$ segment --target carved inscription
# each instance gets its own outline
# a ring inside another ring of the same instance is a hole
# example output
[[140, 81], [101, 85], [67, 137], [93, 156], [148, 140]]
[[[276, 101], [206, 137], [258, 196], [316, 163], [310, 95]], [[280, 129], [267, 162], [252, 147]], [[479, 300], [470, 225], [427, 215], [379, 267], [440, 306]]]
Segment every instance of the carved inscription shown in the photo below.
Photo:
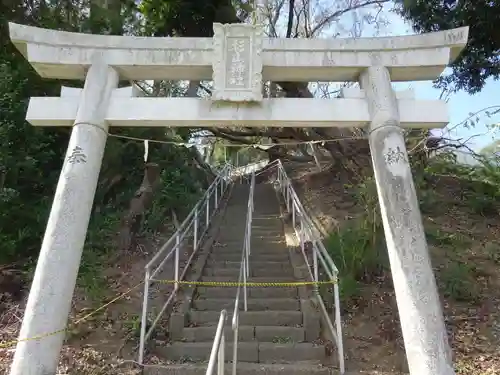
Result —
[[69, 164], [76, 164], [85, 163], [87, 162], [86, 158], [86, 154], [84, 153], [82, 148], [78, 146], [74, 147], [71, 153], [68, 157], [67, 160]]
[[448, 43], [453, 44], [459, 42], [461, 42], [464, 38], [464, 30], [461, 30], [457, 31], [450, 31], [446, 33], [445, 42]]
[[391, 56], [391, 64], [394, 65], [398, 65], [398, 57], [397, 53], [392, 53]]
[[214, 24], [214, 34], [213, 49], [214, 53], [213, 68], [213, 73], [214, 89], [212, 93], [212, 99], [225, 101], [236, 102], [262, 101], [262, 28], [252, 25], [230, 24]]
[[397, 164], [401, 162], [406, 162], [406, 158], [404, 153], [398, 145], [396, 148], [389, 148], [385, 155], [384, 155], [386, 163], [389, 165]]
[[226, 70], [228, 74], [226, 76], [226, 88], [249, 88], [250, 60], [250, 38], [228, 38], [227, 42], [228, 46], [226, 58]]

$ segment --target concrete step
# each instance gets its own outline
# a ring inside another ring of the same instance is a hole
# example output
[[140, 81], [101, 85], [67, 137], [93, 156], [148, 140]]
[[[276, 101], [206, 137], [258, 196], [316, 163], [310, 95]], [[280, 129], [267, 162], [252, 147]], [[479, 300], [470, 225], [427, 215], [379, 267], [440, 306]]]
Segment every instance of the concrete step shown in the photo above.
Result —
[[[282, 344], [266, 342], [238, 342], [238, 362], [269, 363], [286, 363], [298, 361], [318, 361], [318, 363], [325, 358], [325, 349], [321, 346], [316, 346], [310, 343], [292, 343]], [[154, 351], [161, 355], [163, 358], [167, 358], [172, 361], [184, 360], [185, 361], [208, 361], [213, 343], [211, 342], [175, 342], [170, 345], [156, 347]], [[226, 342], [225, 353], [227, 353], [226, 362], [230, 362], [232, 358], [233, 346], [233, 341]]]
[[[258, 253], [256, 254], [252, 252], [250, 262], [254, 261], [261, 262], [266, 261], [278, 262], [289, 261], [289, 256], [288, 252], [278, 253]], [[241, 253], [223, 252], [214, 252], [209, 255], [211, 260], [217, 262], [221, 261], [240, 262], [242, 257]]]
[[[279, 278], [277, 275], [268, 275], [270, 276], [251, 277], [246, 281], [249, 282], [261, 283], [284, 282], [289, 282], [291, 283], [296, 281], [291, 277], [287, 277], [287, 276]], [[217, 282], [238, 282], [238, 277], [230, 276], [202, 276], [201, 281], [212, 282], [216, 283]]]
[[[237, 363], [237, 374], [240, 375], [331, 375], [338, 374], [338, 371], [318, 364], [314, 362], [308, 362], [304, 361], [291, 364], [271, 364], [243, 363]], [[207, 370], [207, 364], [179, 364], [177, 365], [169, 365], [164, 367], [146, 366], [143, 371], [143, 375], [205, 375]], [[226, 365], [224, 369], [224, 375], [232, 375], [232, 365]], [[232, 353], [228, 354], [232, 359]]]
[[[247, 301], [247, 309], [250, 311], [275, 310], [283, 310], [296, 311], [300, 310], [299, 300], [291, 298], [264, 298], [260, 299], [256, 298], [249, 298]], [[223, 309], [231, 310], [234, 309], [235, 298], [230, 298], [226, 299], [194, 299], [192, 305], [196, 310], [203, 311], [219, 311]], [[243, 308], [243, 300], [240, 300], [240, 308]]]
[[322, 346], [317, 346], [310, 343], [280, 343], [260, 342], [258, 347], [259, 351], [259, 363], [286, 363], [298, 361], [318, 361], [318, 363], [325, 359], [325, 348]]
[[284, 239], [282, 230], [278, 231], [253, 231], [252, 229], [251, 238], [251, 239], [255, 241], [260, 240], [272, 241], [274, 242], [283, 241]]
[[255, 329], [255, 335], [256, 339], [260, 342], [265, 342], [282, 343], [280, 344], [289, 343], [299, 343], [305, 341], [305, 330], [301, 327], [272, 326], [267, 327], [265, 326], [256, 326]]
[[[284, 244], [285, 239], [281, 233], [276, 233], [272, 235], [266, 235], [262, 233], [256, 233], [258, 234], [252, 232], [251, 241], [252, 243], [258, 241], [263, 242], [265, 241], [273, 244], [277, 244], [279, 243]], [[240, 238], [239, 233], [234, 233], [233, 236], [224, 238], [224, 243], [228, 245], [238, 245], [243, 239], [243, 237]], [[218, 237], [221, 238], [223, 237]]]
[[[271, 276], [269, 275], [283, 278], [287, 277], [289, 278], [293, 277], [293, 270], [291, 266], [287, 268], [281, 267], [272, 268], [270, 267], [268, 268], [250, 267], [250, 275], [256, 277]], [[240, 272], [240, 268], [220, 268], [207, 266], [204, 268], [203, 275], [206, 276], [224, 276], [233, 277], [237, 279]]]
[[[275, 243], [284, 243], [283, 231], [281, 229], [280, 231], [268, 232], [256, 232], [252, 231], [251, 236], [252, 241], [267, 241]], [[225, 229], [228, 233], [224, 235], [220, 235], [219, 238], [225, 243], [233, 245], [234, 244], [238, 244], [240, 240], [242, 241], [244, 237], [245, 232], [238, 227], [238, 231], [234, 230], [234, 226], [227, 226]]]
[[283, 232], [283, 224], [281, 220], [277, 220], [271, 223], [266, 221], [265, 223], [261, 222], [260, 223], [253, 220], [252, 223], [252, 233], [278, 233], [282, 234]]
[[[300, 326], [302, 323], [302, 311], [270, 310], [265, 311], [240, 311], [239, 316], [239, 324], [251, 326]], [[205, 311], [191, 310], [189, 313], [189, 321], [199, 326], [204, 325], [217, 325], [220, 315], [220, 311]], [[228, 314], [227, 322], [231, 322], [232, 316], [232, 310]]]
[[[260, 342], [288, 343], [299, 342], [303, 342], [305, 338], [305, 334], [303, 328], [293, 327], [271, 326], [254, 326], [240, 325], [238, 329], [238, 340], [247, 342], [256, 340]], [[187, 342], [204, 342], [208, 341], [213, 342], [217, 328], [214, 324], [213, 326], [195, 327], [188, 327], [184, 328], [183, 333], [184, 337], [182, 341]], [[234, 332], [230, 327], [230, 323], [225, 330], [225, 337], [228, 342], [234, 340]]]
[[[291, 265], [290, 262], [284, 263], [280, 261], [267, 261], [255, 260], [251, 258], [249, 263], [250, 263], [251, 268], [260, 269], [279, 269], [277, 268], [291, 269]], [[217, 261], [209, 258], [207, 262], [207, 267], [219, 269], [226, 268], [235, 268], [239, 270], [241, 258], [236, 261], [226, 260]]]
[[[269, 287], [267, 288], [247, 288], [248, 297], [253, 298], [297, 298], [298, 292], [296, 287], [279, 287], [273, 288]], [[197, 287], [197, 293], [200, 298], [205, 298], [209, 299], [214, 298], [230, 298], [234, 299], [236, 296], [237, 287]]]
[[[251, 242], [251, 254], [263, 254], [288, 253], [288, 249], [284, 242], [273, 242], [256, 240], [256, 241]], [[243, 241], [231, 244], [223, 243], [219, 246], [215, 246], [212, 251], [212, 253], [227, 253], [240, 254], [241, 256], [243, 245]]]
[[[214, 326], [192, 327], [185, 327], [183, 330], [183, 342], [213, 342], [215, 335], [217, 326], [213, 325]], [[238, 333], [238, 340], [246, 342], [255, 340], [255, 327], [251, 326], [239, 326]], [[229, 324], [228, 324], [225, 330], [225, 337], [228, 342], [232, 342], [234, 339], [234, 333]]]
[[[289, 253], [287, 249], [272, 250], [265, 248], [260, 249], [255, 247], [249, 255], [250, 262], [255, 261], [269, 261], [280, 262], [284, 259], [289, 259]], [[242, 257], [241, 248], [236, 251], [222, 249], [215, 249], [210, 255], [211, 260], [215, 259], [216, 261], [221, 260], [232, 261], [236, 261], [240, 262]]]
[[[158, 346], [154, 348], [154, 352], [158, 354], [161, 358], [166, 358], [170, 361], [185, 361], [189, 362], [208, 361], [213, 343], [209, 341], [207, 342], [175, 342], [166, 346]], [[250, 362], [259, 363], [259, 344], [256, 342], [238, 342], [238, 362]], [[226, 362], [230, 362], [232, 357], [233, 349], [233, 341], [231, 340], [226, 343], [225, 351], [226, 355]]]

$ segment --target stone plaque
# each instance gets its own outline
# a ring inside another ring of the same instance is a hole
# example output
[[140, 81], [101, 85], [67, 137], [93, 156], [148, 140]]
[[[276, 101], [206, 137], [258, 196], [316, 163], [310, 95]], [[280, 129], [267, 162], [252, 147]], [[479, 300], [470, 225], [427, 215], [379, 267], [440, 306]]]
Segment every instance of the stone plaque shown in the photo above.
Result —
[[237, 24], [224, 24], [214, 23], [213, 52], [213, 73], [214, 89], [212, 95], [212, 100], [239, 102], [259, 101], [263, 100], [262, 91], [262, 29], [260, 26]]

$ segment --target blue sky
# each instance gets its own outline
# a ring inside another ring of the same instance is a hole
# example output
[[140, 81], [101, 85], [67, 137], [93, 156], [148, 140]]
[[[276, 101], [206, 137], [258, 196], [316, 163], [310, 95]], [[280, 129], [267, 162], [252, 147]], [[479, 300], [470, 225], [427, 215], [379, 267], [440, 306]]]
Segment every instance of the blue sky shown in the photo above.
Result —
[[[468, 129], [462, 125], [455, 127], [455, 125], [460, 123], [469, 117], [469, 113], [475, 113], [487, 107], [500, 106], [500, 81], [496, 81], [490, 80], [481, 92], [475, 95], [469, 95], [464, 92], [460, 92], [450, 95], [448, 102], [448, 107], [450, 115], [450, 123], [448, 127], [456, 129], [449, 132], [449, 137], [455, 139], [459, 138], [464, 139], [471, 139], [468, 143], [469, 147], [477, 151], [494, 141], [493, 140], [500, 139], [500, 131], [493, 133], [489, 131], [486, 125], [500, 122], [500, 113], [495, 115], [490, 118], [483, 112], [479, 117], [479, 123], [472, 128]], [[442, 91], [433, 88], [432, 82], [428, 81], [422, 82], [412, 82], [395, 84], [396, 89], [413, 87], [417, 99], [438, 99]], [[398, 35], [413, 34], [411, 27], [407, 24], [397, 15], [391, 14], [387, 16], [389, 21], [389, 25], [384, 32], [378, 35]]]

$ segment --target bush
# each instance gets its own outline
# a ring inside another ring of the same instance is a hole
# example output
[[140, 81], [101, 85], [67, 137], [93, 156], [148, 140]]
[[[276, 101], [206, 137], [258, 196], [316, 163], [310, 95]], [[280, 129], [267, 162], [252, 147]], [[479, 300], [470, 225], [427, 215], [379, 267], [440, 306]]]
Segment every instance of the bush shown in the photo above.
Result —
[[457, 301], [472, 302], [476, 301], [479, 295], [477, 286], [473, 278], [474, 272], [473, 267], [464, 263], [454, 261], [450, 261], [444, 268], [440, 274], [439, 281], [443, 289], [444, 295]]
[[450, 153], [445, 153], [433, 159], [424, 172], [429, 176], [446, 177], [452, 177], [456, 179], [456, 183], [461, 185], [460, 200], [475, 213], [485, 216], [491, 216], [498, 215], [498, 209], [500, 202], [500, 157], [496, 155], [488, 156], [477, 156], [478, 165], [466, 165], [455, 163]]
[[377, 276], [381, 275], [387, 266], [387, 254], [382, 224], [378, 208], [378, 200], [374, 178], [369, 178], [357, 186], [346, 186], [354, 192], [354, 197], [364, 210], [361, 216], [353, 220], [346, 226], [329, 235], [325, 242], [326, 249], [339, 269], [339, 280], [341, 298], [345, 301], [357, 296], [359, 292], [360, 283], [369, 283]]

